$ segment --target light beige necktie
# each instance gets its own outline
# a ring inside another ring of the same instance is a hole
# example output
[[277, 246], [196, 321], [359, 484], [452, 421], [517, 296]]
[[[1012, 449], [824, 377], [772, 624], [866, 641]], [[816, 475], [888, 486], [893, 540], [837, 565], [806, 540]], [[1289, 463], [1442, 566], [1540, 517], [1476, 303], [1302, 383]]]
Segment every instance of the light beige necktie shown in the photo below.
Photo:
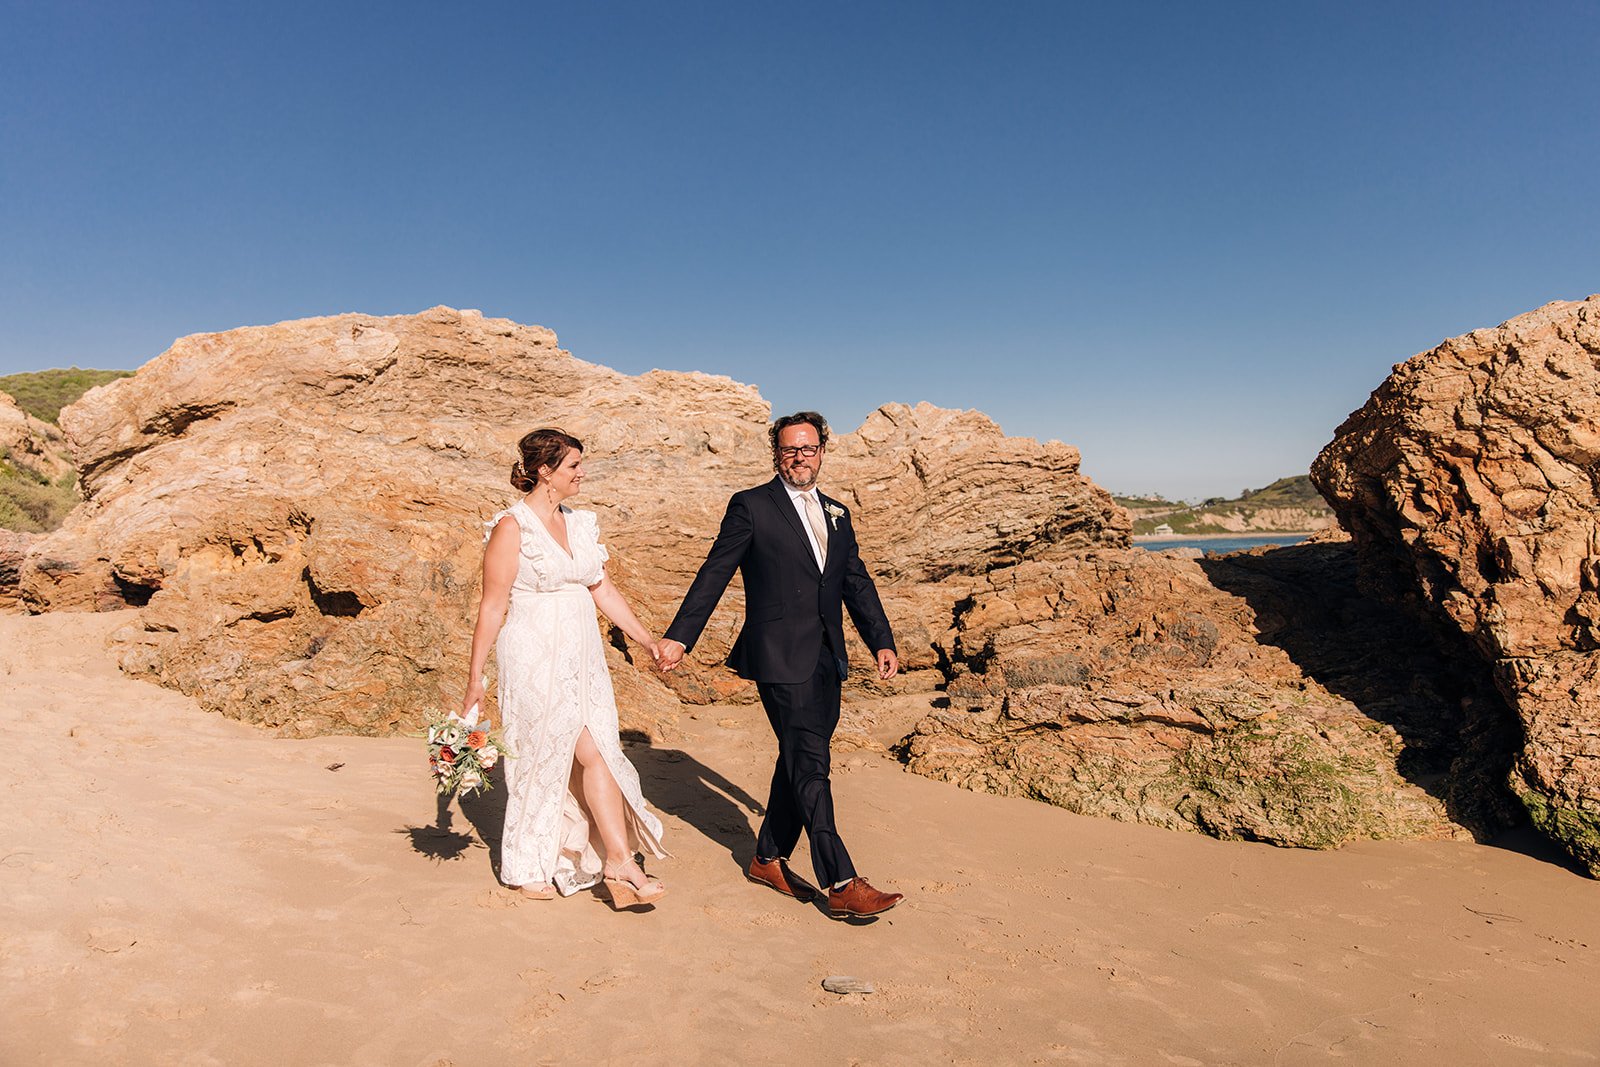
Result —
[[807, 519], [817, 543], [818, 548], [822, 558], [826, 559], [828, 540], [827, 526], [817, 499], [814, 494], [808, 493], [803, 495]]

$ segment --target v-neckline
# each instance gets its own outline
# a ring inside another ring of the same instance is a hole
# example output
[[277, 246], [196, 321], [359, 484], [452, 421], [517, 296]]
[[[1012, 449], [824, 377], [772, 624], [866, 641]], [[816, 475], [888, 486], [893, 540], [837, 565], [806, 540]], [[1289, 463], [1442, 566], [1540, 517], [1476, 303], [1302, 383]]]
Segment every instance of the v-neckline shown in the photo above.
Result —
[[[533, 508], [523, 502], [524, 506], [532, 516], [540, 530], [545, 533], [548, 540], [570, 561], [575, 562], [575, 553], [569, 548], [564, 548]], [[570, 515], [571, 511], [563, 505], [558, 505], [558, 510]], [[571, 541], [571, 527], [568, 523], [568, 531], [569, 545]]]

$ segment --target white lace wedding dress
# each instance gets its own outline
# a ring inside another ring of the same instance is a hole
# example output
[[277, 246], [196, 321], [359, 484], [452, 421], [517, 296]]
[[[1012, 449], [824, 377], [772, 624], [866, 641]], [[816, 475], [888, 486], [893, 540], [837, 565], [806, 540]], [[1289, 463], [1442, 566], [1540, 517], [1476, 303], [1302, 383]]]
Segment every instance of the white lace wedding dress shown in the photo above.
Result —
[[601, 841], [569, 788], [575, 745], [586, 726], [623, 794], [630, 849], [663, 858], [661, 822], [645, 808], [637, 772], [621, 751], [616, 703], [590, 587], [602, 579], [608, 553], [599, 541], [596, 515], [563, 507], [572, 554], [565, 552], [529, 507], [520, 501], [489, 519], [485, 537], [507, 516], [520, 528], [520, 559], [507, 614], [497, 641], [498, 698], [504, 738], [513, 756], [506, 761], [507, 807], [501, 846], [501, 881], [510, 887], [551, 882], [567, 896], [601, 880]]

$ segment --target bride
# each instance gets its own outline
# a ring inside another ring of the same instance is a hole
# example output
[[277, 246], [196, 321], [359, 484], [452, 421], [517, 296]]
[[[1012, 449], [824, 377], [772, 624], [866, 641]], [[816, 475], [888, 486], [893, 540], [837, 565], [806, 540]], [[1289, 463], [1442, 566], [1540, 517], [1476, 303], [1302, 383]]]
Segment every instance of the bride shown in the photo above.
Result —
[[510, 480], [525, 496], [487, 522], [482, 593], [473, 639], [464, 714], [485, 698], [483, 675], [490, 647], [495, 647], [499, 670], [498, 698], [505, 740], [511, 754], [506, 764], [508, 795], [502, 841], [501, 882], [539, 900], [571, 894], [603, 880], [615, 908], [656, 902], [667, 892], [661, 881], [647, 876], [634, 857], [636, 852], [664, 858], [661, 822], [645, 808], [637, 773], [621, 750], [615, 700], [595, 608], [656, 657], [657, 643], [603, 571], [609, 553], [599, 541], [596, 515], [560, 503], [578, 491], [584, 476], [581, 442], [558, 429], [538, 429], [522, 437]]

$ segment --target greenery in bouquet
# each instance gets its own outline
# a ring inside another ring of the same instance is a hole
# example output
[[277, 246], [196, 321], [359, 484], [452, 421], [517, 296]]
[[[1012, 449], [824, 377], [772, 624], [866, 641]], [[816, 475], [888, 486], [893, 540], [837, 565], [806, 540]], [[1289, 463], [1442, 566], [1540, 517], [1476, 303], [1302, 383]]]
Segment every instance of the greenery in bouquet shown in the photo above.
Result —
[[488, 772], [502, 757], [510, 754], [501, 737], [491, 729], [493, 723], [476, 721], [475, 709], [471, 719], [464, 719], [454, 713], [442, 716], [429, 724], [427, 731], [430, 770], [435, 779], [438, 793], [446, 794], [458, 791], [487, 790], [492, 787]]

